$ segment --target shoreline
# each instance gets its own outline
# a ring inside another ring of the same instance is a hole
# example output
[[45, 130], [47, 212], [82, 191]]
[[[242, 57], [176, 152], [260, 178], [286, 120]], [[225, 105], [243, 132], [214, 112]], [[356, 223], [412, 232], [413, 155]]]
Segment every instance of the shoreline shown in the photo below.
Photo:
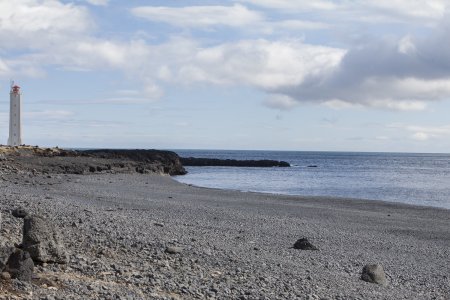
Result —
[[215, 191], [230, 191], [242, 193], [251, 193], [265, 195], [270, 195], [284, 197], [289, 197], [298, 198], [299, 201], [307, 199], [316, 199], [320, 201], [326, 200], [327, 201], [331, 201], [360, 202], [364, 202], [368, 204], [374, 202], [379, 202], [379, 204], [391, 204], [395, 206], [398, 205], [410, 206], [418, 209], [425, 208], [443, 210], [450, 211], [450, 208], [436, 206], [415, 204], [387, 200], [371, 199], [358, 198], [335, 196], [327, 196], [306, 195], [288, 194], [272, 192], [264, 192], [258, 191], [230, 189], [217, 187], [208, 187], [182, 182], [174, 178], [180, 176], [187, 176], [185, 175], [179, 175], [171, 177], [176, 182], [187, 186]]
[[[20, 244], [21, 220], [11, 217], [10, 210], [23, 205], [31, 213], [45, 216], [49, 222], [61, 229], [69, 257], [68, 265], [51, 264], [36, 267], [35, 272], [41, 278], [50, 278], [57, 283], [53, 288], [34, 282], [21, 291], [23, 297], [31, 292], [36, 299], [46, 295], [74, 299], [113, 299], [119, 297], [133, 299], [376, 299], [447, 299], [450, 295], [448, 288], [450, 268], [445, 262], [450, 255], [450, 212], [445, 209], [371, 200], [338, 199], [327, 197], [305, 197], [224, 190], [189, 186], [170, 177], [150, 174], [103, 174], [83, 175], [55, 174], [50, 176], [9, 174], [4, 176], [0, 182], [4, 195], [0, 204], [2, 215], [2, 237]], [[360, 281], [360, 273], [364, 264], [380, 263], [386, 271], [389, 284], [385, 287]], [[306, 236], [320, 251], [304, 251], [292, 249], [293, 242]], [[171, 254], [166, 252], [169, 246], [182, 248], [181, 253]]]

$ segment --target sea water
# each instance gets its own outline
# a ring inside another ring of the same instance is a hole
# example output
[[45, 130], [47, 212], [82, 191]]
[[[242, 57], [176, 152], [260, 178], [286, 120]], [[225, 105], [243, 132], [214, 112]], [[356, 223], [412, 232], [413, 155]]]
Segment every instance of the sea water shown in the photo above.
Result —
[[450, 209], [450, 154], [375, 153], [327, 152], [261, 151], [190, 150], [174, 150], [182, 157], [199, 157], [224, 159], [253, 160], [265, 159], [286, 161], [292, 164], [290, 168], [203, 167], [186, 167], [188, 175], [174, 177], [180, 182], [205, 187], [269, 193], [308, 196], [327, 196], [390, 201], [417, 205], [432, 206]]

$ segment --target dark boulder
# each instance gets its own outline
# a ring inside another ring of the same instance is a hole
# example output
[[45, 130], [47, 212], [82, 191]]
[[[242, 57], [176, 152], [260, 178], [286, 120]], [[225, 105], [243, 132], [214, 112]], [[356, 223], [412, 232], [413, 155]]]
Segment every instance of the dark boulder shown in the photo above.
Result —
[[31, 257], [35, 262], [44, 263], [54, 262], [55, 263], [67, 263], [67, 254], [64, 246], [61, 240], [58, 229], [50, 224], [50, 222], [38, 216], [29, 216], [24, 219], [23, 232], [23, 240], [22, 244], [23, 250], [28, 251]]
[[12, 215], [17, 218], [25, 218], [28, 214], [28, 213], [25, 209], [21, 208], [17, 208], [12, 211]]
[[297, 240], [294, 245], [293, 247], [294, 249], [305, 250], [318, 250], [318, 248], [310, 243], [307, 238], [302, 238], [298, 240]]
[[0, 272], [4, 269], [6, 265], [8, 260], [12, 253], [14, 253], [15, 249], [16, 248], [5, 245], [1, 245], [0, 248]]
[[20, 249], [16, 249], [16, 251], [11, 254], [6, 264], [5, 271], [9, 273], [13, 279], [17, 279], [21, 281], [31, 281], [33, 273], [34, 268], [34, 264], [31, 258], [29, 253]]

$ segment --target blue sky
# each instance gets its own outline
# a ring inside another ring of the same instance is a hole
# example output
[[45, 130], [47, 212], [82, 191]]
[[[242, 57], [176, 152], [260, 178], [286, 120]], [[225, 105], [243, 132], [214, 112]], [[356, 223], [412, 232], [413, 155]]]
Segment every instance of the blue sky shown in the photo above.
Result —
[[14, 79], [23, 89], [23, 139], [26, 144], [48, 146], [189, 149], [253, 149], [347, 151], [450, 152], [450, 1], [380, 0], [341, 1], [321, 0], [138, 1], [92, 0], [65, 1], [47, 0], [0, 0], [0, 100], [0, 144], [7, 141], [10, 79]]

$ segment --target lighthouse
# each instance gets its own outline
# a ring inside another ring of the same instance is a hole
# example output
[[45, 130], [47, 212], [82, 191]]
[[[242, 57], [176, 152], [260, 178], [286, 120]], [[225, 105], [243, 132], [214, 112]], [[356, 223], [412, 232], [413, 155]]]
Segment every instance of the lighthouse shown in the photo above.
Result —
[[21, 126], [21, 97], [20, 86], [13, 84], [11, 85], [10, 98], [10, 114], [9, 133], [8, 146], [18, 146], [22, 144], [21, 133], [22, 133]]

